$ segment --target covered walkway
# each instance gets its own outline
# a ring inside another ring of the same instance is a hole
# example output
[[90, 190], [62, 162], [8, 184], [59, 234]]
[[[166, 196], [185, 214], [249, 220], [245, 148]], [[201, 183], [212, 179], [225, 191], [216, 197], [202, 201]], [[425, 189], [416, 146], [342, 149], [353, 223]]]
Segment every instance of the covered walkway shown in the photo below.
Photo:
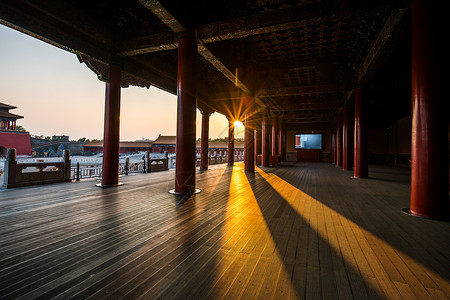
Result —
[[450, 223], [415, 217], [402, 213], [401, 209], [410, 205], [410, 169], [370, 166], [370, 179], [351, 179], [353, 173], [325, 163], [286, 163], [276, 168], [256, 168], [254, 174], [243, 172], [244, 164], [238, 163], [233, 167], [211, 165], [208, 172], [197, 172], [197, 185], [203, 192], [190, 197], [173, 195], [166, 192], [173, 188], [175, 172], [171, 171], [123, 177], [124, 186], [105, 189], [96, 188], [92, 181], [32, 187], [0, 191], [0, 299], [58, 298], [129, 299], [252, 299], [303, 299], [446, 299], [450, 294]]

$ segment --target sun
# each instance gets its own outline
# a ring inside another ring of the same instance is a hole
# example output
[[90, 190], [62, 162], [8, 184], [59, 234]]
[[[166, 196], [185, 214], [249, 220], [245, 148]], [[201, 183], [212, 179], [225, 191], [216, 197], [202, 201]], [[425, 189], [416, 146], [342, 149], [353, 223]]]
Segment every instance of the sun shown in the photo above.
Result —
[[235, 121], [234, 123], [234, 127], [237, 129], [239, 129], [244, 126], [242, 122], [240, 121]]

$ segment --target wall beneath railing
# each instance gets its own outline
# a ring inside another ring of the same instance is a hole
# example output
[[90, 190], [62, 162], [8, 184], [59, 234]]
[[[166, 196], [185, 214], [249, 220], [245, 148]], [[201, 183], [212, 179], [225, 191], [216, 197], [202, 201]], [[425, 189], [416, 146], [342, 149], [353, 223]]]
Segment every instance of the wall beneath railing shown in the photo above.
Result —
[[[17, 187], [29, 185], [42, 184], [58, 182], [77, 181], [82, 179], [100, 177], [102, 176], [102, 167], [101, 158], [91, 157], [83, 157], [82, 161], [71, 164], [71, 160], [68, 160], [65, 164], [63, 158], [26, 158], [19, 161], [15, 159], [9, 164], [8, 173], [11, 174], [12, 170], [18, 171], [10, 179], [6, 179], [7, 176], [5, 172], [0, 176], [0, 187], [5, 188]], [[151, 158], [145, 154], [137, 154], [130, 157], [120, 159], [119, 170], [119, 175], [127, 175], [131, 173], [142, 173], [162, 171], [176, 168], [176, 154], [168, 154], [158, 158]], [[209, 163], [210, 165], [227, 163], [228, 155], [218, 155], [209, 157]], [[235, 162], [244, 161], [243, 151], [237, 151], [234, 157]], [[197, 163], [199, 167], [200, 158], [198, 156]], [[69, 151], [65, 150], [68, 156]], [[6, 172], [6, 160], [5, 162], [5, 170]], [[6, 184], [1, 184], [3, 180]], [[75, 162], [78, 159], [74, 157]]]
[[4, 165], [4, 182], [2, 186], [4, 188], [12, 188], [51, 183], [71, 181], [70, 176], [70, 164], [69, 151], [65, 150], [62, 161], [57, 161], [22, 163], [18, 163], [16, 159], [16, 149], [8, 149], [6, 159]]

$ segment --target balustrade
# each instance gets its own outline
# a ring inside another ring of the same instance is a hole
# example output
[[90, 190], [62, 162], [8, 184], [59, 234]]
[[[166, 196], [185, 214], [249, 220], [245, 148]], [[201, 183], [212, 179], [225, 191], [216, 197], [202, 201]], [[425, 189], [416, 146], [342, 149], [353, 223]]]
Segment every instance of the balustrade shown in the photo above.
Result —
[[[21, 163], [16, 161], [15, 149], [8, 149], [7, 158], [5, 162], [5, 169], [3, 177], [5, 182], [2, 187], [7, 188], [58, 182], [77, 181], [86, 178], [102, 177], [102, 163], [97, 163], [93, 160], [86, 163], [81, 163], [71, 164], [69, 151], [65, 149], [65, 155], [61, 161], [56, 159], [49, 161], [37, 160], [39, 161]], [[131, 173], [144, 173], [168, 170], [176, 167], [176, 156], [169, 156], [166, 152], [163, 158], [150, 158], [149, 152], [146, 152], [143, 159], [138, 161], [130, 161], [128, 157], [124, 162], [119, 163], [119, 175], [127, 175]], [[228, 154], [219, 152], [214, 156], [209, 156], [209, 165], [227, 163]], [[243, 161], [243, 151], [236, 150], [234, 154], [235, 161]], [[196, 166], [199, 166], [200, 161], [198, 157]]]

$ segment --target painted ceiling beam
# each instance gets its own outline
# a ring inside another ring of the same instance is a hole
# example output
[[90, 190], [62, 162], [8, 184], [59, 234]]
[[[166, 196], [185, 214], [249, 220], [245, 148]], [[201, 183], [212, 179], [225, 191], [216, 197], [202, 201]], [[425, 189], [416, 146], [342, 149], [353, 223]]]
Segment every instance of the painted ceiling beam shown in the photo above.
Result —
[[[354, 81], [354, 86], [356, 87], [361, 86], [367, 83], [389, 55], [398, 43], [404, 32], [409, 29], [401, 27], [406, 25], [402, 21], [406, 16], [412, 1], [407, 1], [402, 8], [391, 11], [384, 24], [378, 32], [376, 37], [373, 41], [357, 70]], [[353, 91], [349, 91], [343, 95], [342, 103], [345, 104], [350, 101]]]
[[316, 94], [320, 94], [335, 93], [340, 91], [335, 85], [329, 84], [328, 85], [314, 86], [304, 86], [288, 87], [284, 87], [269, 89], [265, 89], [260, 91], [264, 97], [277, 97], [294, 96], [305, 95]]
[[139, 0], [140, 3], [148, 9], [155, 15], [167, 26], [174, 32], [178, 33], [182, 32], [187, 31], [187, 28], [182, 25], [176, 18], [159, 3], [159, 1], [153, 0]]
[[[241, 90], [245, 93], [250, 93], [249, 89], [243, 84], [235, 74], [231, 71], [208, 49], [207, 49], [202, 41], [199, 40], [198, 53], [215, 68], [220, 72], [228, 79], [235, 84], [235, 86]], [[156, 0], [139, 0], [142, 4], [154, 14], [175, 33], [181, 33], [187, 31], [187, 28], [185, 27]], [[170, 32], [166, 34], [162, 34], [157, 37], [160, 40], [169, 39], [171, 42], [166, 46], [170, 48], [174, 47], [174, 35]], [[260, 105], [264, 104], [258, 99], [255, 101]], [[155, 42], [153, 48], [157, 46]], [[151, 39], [154, 43], [155, 39]], [[119, 53], [123, 55], [123, 52]]]
[[[35, 1], [11, 0], [1, 0], [0, 5], [1, 16], [0, 23], [7, 26], [69, 52], [86, 54], [99, 60], [105, 62], [109, 62], [113, 52], [112, 33], [102, 24], [94, 19], [90, 18], [73, 7], [63, 2], [54, 0], [39, 1], [38, 5]], [[65, 18], [61, 18], [58, 14], [58, 10], [67, 11], [72, 12]]]
[[360, 66], [356, 75], [356, 84], [360, 85], [367, 82], [374, 73], [389, 55], [397, 44], [399, 38], [404, 36], [399, 34], [405, 32], [405, 27], [402, 31], [401, 27], [406, 23], [401, 22], [408, 10], [407, 8], [401, 8], [403, 9], [394, 10], [390, 13], [387, 19], [369, 48]]
[[[195, 29], [196, 35], [198, 40], [205, 44], [248, 37], [253, 36], [273, 33], [281, 31], [343, 20], [353, 18], [360, 13], [361, 17], [367, 11], [356, 9], [350, 12], [332, 11], [327, 11], [325, 16], [323, 16], [323, 10], [312, 9], [313, 6], [317, 8], [315, 4], [310, 6], [295, 7], [238, 18], [222, 22], [212, 23], [199, 26]], [[129, 56], [160, 51], [176, 47], [176, 42], [173, 37], [171, 32], [163, 33], [122, 41], [117, 44], [120, 55]], [[181, 32], [186, 30], [173, 16], [159, 5], [155, 5], [156, 0], [140, 0], [141, 3], [149, 9], [170, 27], [180, 30], [175, 32]]]

